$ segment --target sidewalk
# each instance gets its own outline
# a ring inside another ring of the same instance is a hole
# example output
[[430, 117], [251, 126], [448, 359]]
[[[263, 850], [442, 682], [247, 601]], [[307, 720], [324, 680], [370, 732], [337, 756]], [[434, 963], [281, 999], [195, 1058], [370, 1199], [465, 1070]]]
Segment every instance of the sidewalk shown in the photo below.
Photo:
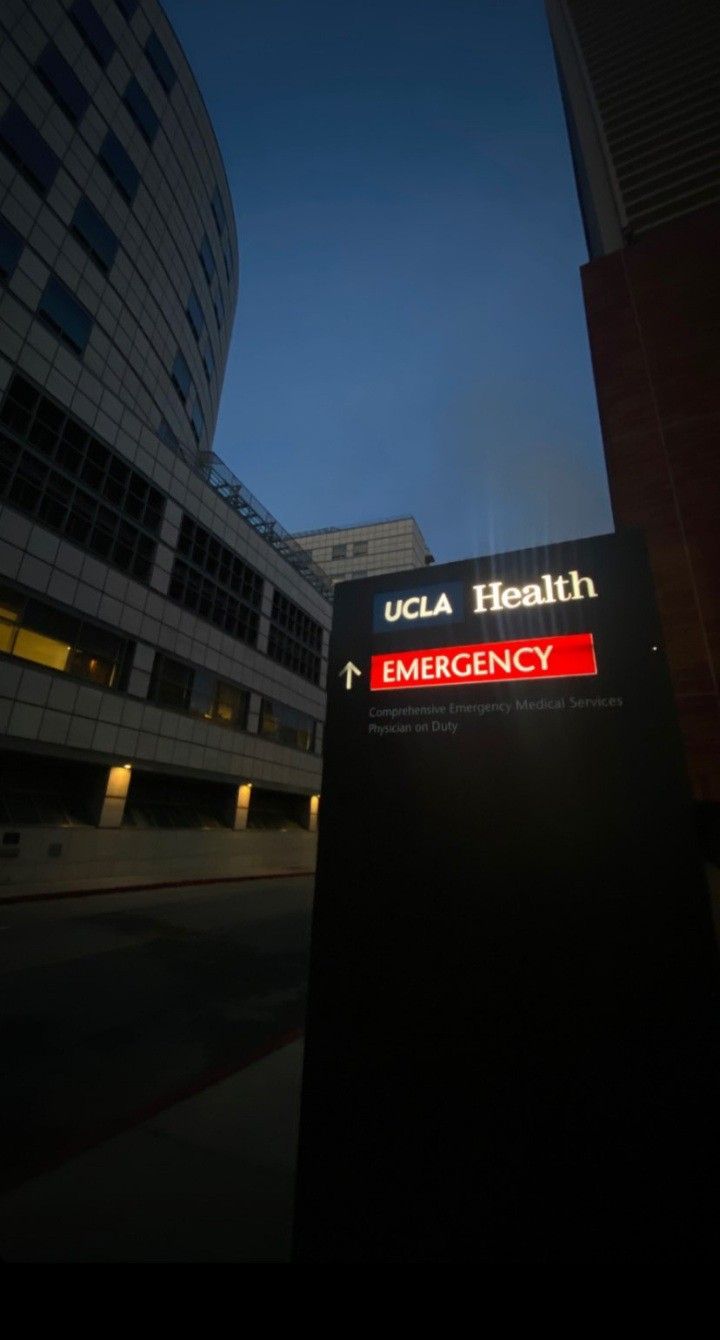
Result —
[[288, 1262], [290, 1253], [293, 1188], [302, 1063], [302, 1041], [293, 1042], [216, 1085], [44, 1175], [33, 1179], [0, 1200], [0, 1258], [8, 1263], [121, 1263]]

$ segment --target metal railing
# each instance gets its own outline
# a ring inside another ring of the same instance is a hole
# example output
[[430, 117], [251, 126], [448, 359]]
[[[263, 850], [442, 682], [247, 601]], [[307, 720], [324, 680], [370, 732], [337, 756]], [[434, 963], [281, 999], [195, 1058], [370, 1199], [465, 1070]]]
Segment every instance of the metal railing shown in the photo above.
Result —
[[189, 467], [197, 474], [220, 496], [326, 600], [331, 601], [333, 587], [331, 579], [324, 569], [314, 562], [309, 554], [244, 485], [214, 452], [190, 453], [175, 437], [173, 442], [163, 435], [160, 439], [178, 453]]

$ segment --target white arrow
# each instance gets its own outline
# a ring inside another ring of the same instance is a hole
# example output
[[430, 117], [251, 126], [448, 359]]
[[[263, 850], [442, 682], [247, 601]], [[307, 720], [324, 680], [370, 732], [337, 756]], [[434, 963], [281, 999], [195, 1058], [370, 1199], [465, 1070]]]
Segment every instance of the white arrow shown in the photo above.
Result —
[[339, 673], [339, 677], [345, 676], [345, 686], [346, 690], [350, 690], [352, 686], [353, 676], [361, 676], [362, 671], [349, 660]]

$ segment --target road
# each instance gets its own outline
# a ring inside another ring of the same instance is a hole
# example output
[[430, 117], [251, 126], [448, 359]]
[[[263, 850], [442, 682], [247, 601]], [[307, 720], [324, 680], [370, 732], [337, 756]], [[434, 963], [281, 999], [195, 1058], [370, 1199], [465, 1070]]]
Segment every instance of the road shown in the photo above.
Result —
[[0, 906], [0, 1024], [4, 1070], [0, 1190], [6, 1190], [123, 1130], [241, 1067], [302, 1029], [313, 880], [295, 877]]

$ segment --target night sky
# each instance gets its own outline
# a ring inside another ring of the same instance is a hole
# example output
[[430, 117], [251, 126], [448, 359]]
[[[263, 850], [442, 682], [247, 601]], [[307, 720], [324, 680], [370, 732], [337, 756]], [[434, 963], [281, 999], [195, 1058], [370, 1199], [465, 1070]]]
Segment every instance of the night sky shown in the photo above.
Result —
[[359, 523], [413, 513], [438, 561], [612, 530], [578, 271], [587, 259], [543, 0], [203, 0], [166, 0], [165, 6], [204, 94], [228, 172], [237, 217], [241, 262], [240, 293], [214, 449], [288, 530]]

